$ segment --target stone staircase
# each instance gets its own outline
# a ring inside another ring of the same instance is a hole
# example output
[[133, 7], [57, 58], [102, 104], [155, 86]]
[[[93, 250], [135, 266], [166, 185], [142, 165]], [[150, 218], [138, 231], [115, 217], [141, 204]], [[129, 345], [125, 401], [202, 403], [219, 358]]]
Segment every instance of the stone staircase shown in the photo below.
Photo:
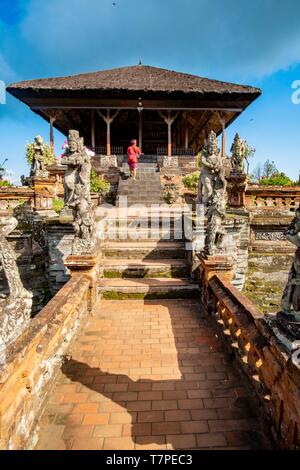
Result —
[[147, 299], [180, 298], [194, 298], [199, 296], [198, 285], [189, 279], [189, 266], [185, 258], [184, 244], [182, 240], [146, 240], [124, 240], [120, 240], [105, 243], [103, 250], [102, 277], [98, 284], [104, 299]]
[[136, 181], [129, 177], [130, 173], [127, 163], [123, 163], [121, 170], [121, 177], [119, 183], [117, 197], [117, 205], [120, 205], [120, 197], [125, 196], [127, 197], [127, 203], [129, 206], [135, 204], [142, 204], [149, 207], [152, 204], [161, 204], [164, 202], [163, 197], [163, 193], [160, 178], [160, 174], [156, 163], [140, 163], [138, 169]]
[[[156, 170], [156, 165], [144, 163], [139, 165], [138, 181], [122, 179], [119, 184], [118, 199], [122, 195], [127, 195], [129, 199], [129, 205], [146, 202], [146, 206], [136, 216], [121, 209], [118, 218], [111, 217], [108, 222], [107, 230], [103, 250], [103, 256], [101, 278], [99, 282], [99, 288], [104, 299], [131, 299], [195, 298], [199, 296], [198, 285], [190, 280], [190, 267], [186, 258], [185, 243], [183, 233], [181, 208], [171, 213], [167, 208], [149, 208], [150, 203], [157, 204], [161, 202], [162, 198], [159, 174]], [[128, 174], [128, 167], [124, 164], [123, 173]], [[147, 217], [151, 214], [152, 218]]]

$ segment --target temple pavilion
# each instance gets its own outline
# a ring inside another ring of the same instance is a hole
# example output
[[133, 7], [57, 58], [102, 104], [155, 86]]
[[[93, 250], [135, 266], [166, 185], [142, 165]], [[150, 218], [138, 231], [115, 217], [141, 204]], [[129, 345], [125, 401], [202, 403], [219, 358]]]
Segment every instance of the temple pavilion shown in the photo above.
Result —
[[261, 93], [260, 89], [249, 86], [230, 83], [145, 65], [132, 66], [62, 77], [30, 80], [12, 84], [7, 88], [8, 92], [30, 107], [30, 109], [48, 121], [50, 125], [50, 143], [53, 147], [53, 127], [67, 135], [69, 129], [77, 129], [84, 138], [86, 145], [100, 155], [125, 154], [129, 140], [136, 137], [145, 155], [173, 155], [188, 156], [195, 155], [201, 148], [209, 130], [214, 130], [218, 135], [222, 133], [222, 153], [225, 154], [225, 130]]

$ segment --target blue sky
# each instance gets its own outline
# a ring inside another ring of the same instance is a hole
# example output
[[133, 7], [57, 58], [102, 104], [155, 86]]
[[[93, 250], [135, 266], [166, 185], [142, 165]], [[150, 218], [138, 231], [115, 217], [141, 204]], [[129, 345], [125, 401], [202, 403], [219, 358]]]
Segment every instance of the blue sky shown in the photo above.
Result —
[[[300, 168], [300, 106], [292, 103], [292, 83], [300, 78], [300, 47], [299, 4], [297, 0], [274, 1], [268, 0], [181, 0], [0, 0], [0, 79], [7, 84], [21, 80], [52, 76], [59, 76], [135, 64], [141, 59], [143, 63], [227, 81], [254, 85], [262, 88], [264, 95], [253, 104], [228, 128], [227, 143], [229, 149], [236, 130], [257, 150], [251, 166], [269, 159], [274, 160], [278, 168], [297, 180]], [[25, 145], [39, 133], [48, 141], [49, 131], [48, 124], [13, 97], [6, 96], [6, 104], [0, 104], [0, 160], [8, 158], [7, 168], [13, 173], [12, 179], [17, 180], [21, 174], [28, 174], [28, 168], [25, 162]], [[56, 131], [56, 153], [60, 154], [63, 137]]]

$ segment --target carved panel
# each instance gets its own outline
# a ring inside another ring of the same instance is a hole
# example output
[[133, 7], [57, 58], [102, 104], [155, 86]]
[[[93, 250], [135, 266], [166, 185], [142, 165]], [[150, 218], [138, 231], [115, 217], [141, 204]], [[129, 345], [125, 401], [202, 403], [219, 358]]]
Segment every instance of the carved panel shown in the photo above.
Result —
[[286, 240], [286, 239], [282, 231], [259, 231], [255, 233], [255, 238], [256, 240], [273, 241], [279, 241]]

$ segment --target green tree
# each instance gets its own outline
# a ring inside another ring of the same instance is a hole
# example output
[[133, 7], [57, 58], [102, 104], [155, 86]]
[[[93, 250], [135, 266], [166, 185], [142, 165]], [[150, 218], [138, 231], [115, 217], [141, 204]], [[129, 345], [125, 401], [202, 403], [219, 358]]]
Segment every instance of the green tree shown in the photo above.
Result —
[[278, 169], [277, 169], [275, 164], [274, 161], [267, 160], [263, 163], [259, 163], [254, 169], [251, 175], [251, 180], [256, 183], [260, 184], [262, 180], [266, 178], [268, 179], [274, 176], [279, 173]]
[[279, 172], [274, 162], [274, 161], [267, 160], [264, 164], [263, 169], [263, 177], [266, 178], [270, 178], [278, 174]]
[[267, 160], [263, 163], [259, 163], [255, 168], [251, 176], [251, 180], [256, 183], [266, 186], [268, 185], [273, 186], [292, 186], [297, 184], [289, 178], [284, 172], [280, 172], [275, 165], [274, 161]]
[[260, 182], [260, 184], [264, 185], [277, 186], [292, 186], [296, 184], [286, 175], [282, 172], [281, 172], [274, 175], [269, 178], [263, 178]]

